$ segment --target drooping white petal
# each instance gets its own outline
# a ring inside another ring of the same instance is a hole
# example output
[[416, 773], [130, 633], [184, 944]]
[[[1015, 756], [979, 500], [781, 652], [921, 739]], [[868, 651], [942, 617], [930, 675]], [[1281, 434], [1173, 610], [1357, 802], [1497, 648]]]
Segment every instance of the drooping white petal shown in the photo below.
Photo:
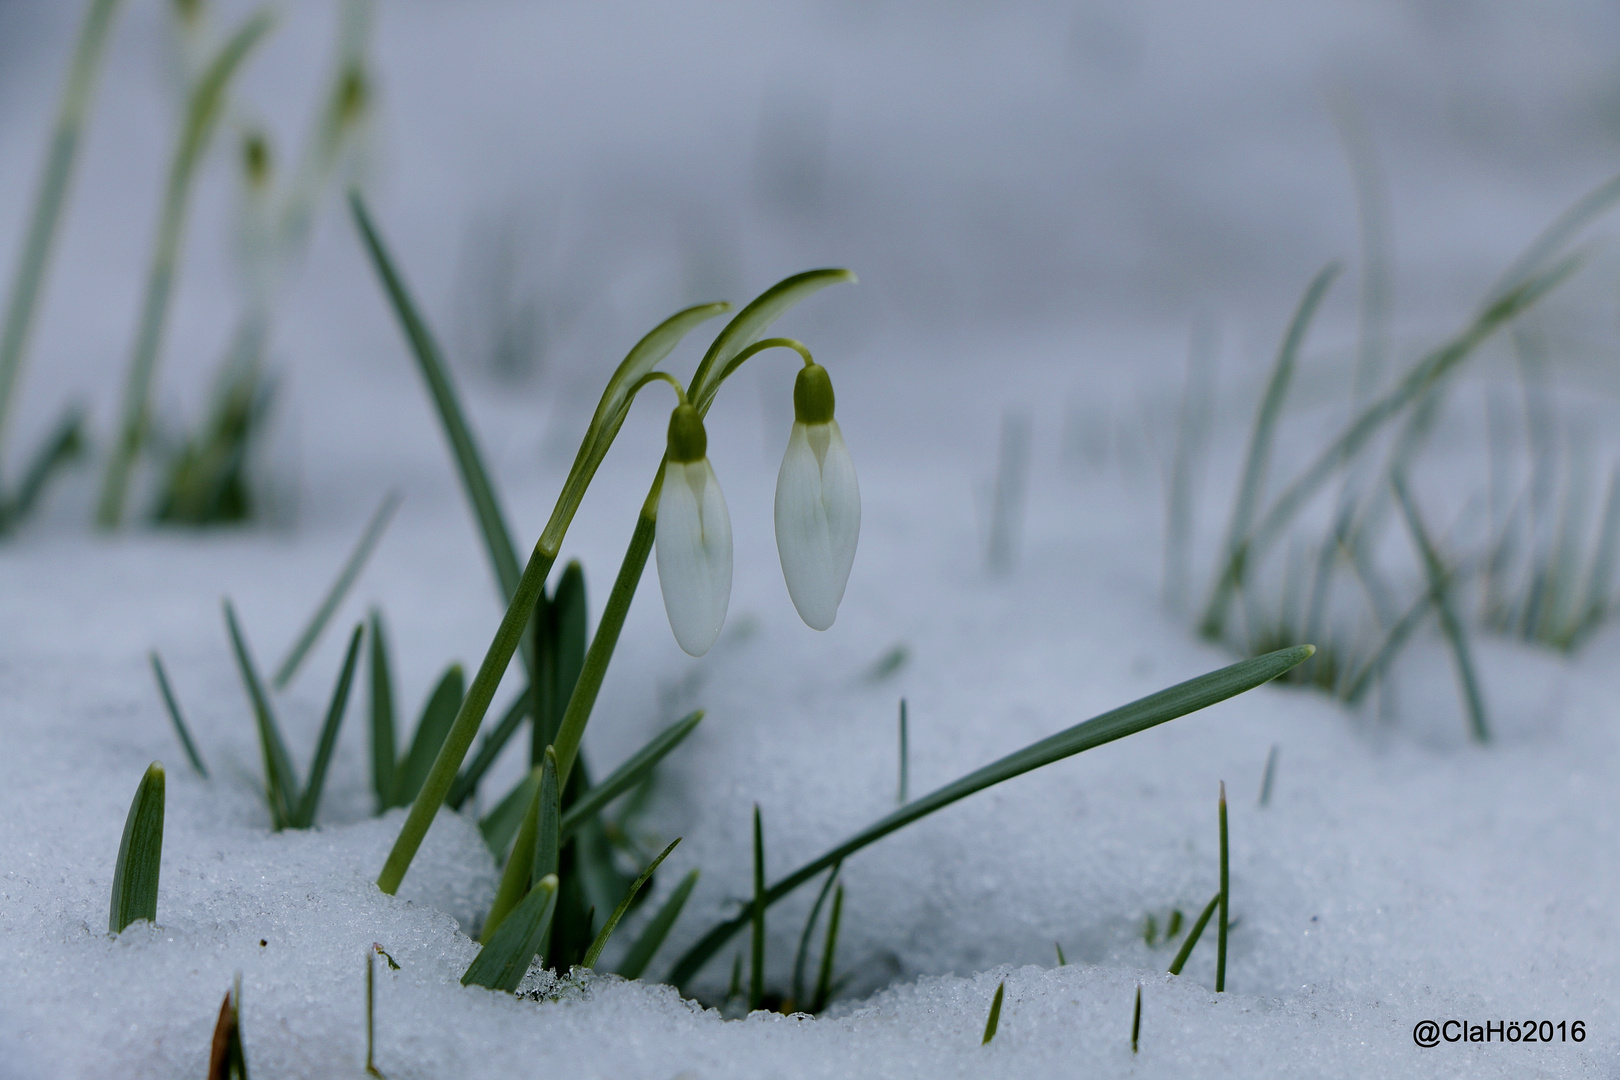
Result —
[[803, 621], [813, 629], [824, 630], [833, 625], [852, 567], [860, 526], [860, 499], [854, 468], [836, 420], [821, 424], [795, 422], [779, 474], [775, 500], [776, 535], [782, 568], [790, 596]]
[[667, 461], [658, 507], [655, 547], [660, 585], [672, 631], [682, 649], [693, 657], [703, 656], [715, 642], [723, 626], [729, 602], [732, 574], [732, 537], [727, 507], [710, 462], [705, 458], [691, 463]]

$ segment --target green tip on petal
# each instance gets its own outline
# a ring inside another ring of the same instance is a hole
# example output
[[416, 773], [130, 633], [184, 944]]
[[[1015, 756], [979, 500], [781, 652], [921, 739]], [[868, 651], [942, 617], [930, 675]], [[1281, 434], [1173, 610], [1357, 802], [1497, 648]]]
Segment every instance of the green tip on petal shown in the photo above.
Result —
[[808, 424], [826, 424], [834, 418], [835, 398], [829, 375], [821, 365], [812, 363], [800, 370], [796, 378], [793, 394], [797, 422]]

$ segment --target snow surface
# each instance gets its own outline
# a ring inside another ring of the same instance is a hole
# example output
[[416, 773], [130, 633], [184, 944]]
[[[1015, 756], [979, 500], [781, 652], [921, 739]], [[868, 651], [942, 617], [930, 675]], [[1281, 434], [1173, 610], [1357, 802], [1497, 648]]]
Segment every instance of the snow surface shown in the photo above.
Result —
[[[1615, 168], [1614, 11], [1600, 5], [1119, 5], [992, 8], [833, 4], [736, 9], [391, 5], [378, 16], [377, 214], [444, 336], [523, 544], [543, 523], [604, 373], [642, 330], [684, 302], [749, 293], [810, 264], [851, 264], [864, 283], [823, 293], [784, 321], [831, 370], [865, 502], [860, 551], [836, 626], [820, 635], [798, 623], [779, 575], [769, 506], [788, 423], [792, 367], [761, 357], [718, 400], [709, 448], [733, 514], [737, 573], [728, 628], [710, 657], [690, 662], [673, 643], [648, 567], [586, 743], [602, 769], [692, 707], [708, 717], [663, 769], [643, 839], [683, 838], [656, 887], [700, 866], [703, 880], [652, 975], [745, 895], [752, 805], [761, 805], [772, 874], [793, 867], [894, 806], [896, 701], [909, 699], [914, 794], [1088, 716], [1230, 661], [1161, 604], [1163, 468], [1191, 323], [1214, 317], [1222, 329], [1215, 439], [1201, 474], [1198, 575], [1207, 572], [1259, 380], [1299, 288], [1324, 260], [1356, 253], [1354, 203], [1327, 102], [1342, 90], [1364, 108], [1391, 179], [1402, 354], [1447, 330], [1540, 225]], [[372, 885], [401, 815], [371, 819], [360, 708], [352, 704], [316, 831], [273, 835], [254, 791], [259, 755], [218, 609], [231, 596], [264, 667], [279, 659], [385, 489], [407, 498], [359, 586], [279, 708], [303, 767], [349, 624], [374, 602], [387, 612], [403, 709], [415, 709], [451, 658], [475, 665], [500, 614], [488, 570], [423, 393], [346, 221], [329, 213], [277, 330], [286, 382], [265, 471], [284, 494], [271, 526], [216, 534], [86, 535], [95, 470], [78, 472], [0, 556], [0, 1077], [200, 1075], [220, 994], [241, 971], [246, 1054], [259, 1077], [361, 1074], [365, 947], [379, 941], [402, 967], [378, 974], [378, 1065], [390, 1076], [1615, 1076], [1618, 1065], [1620, 748], [1613, 707], [1620, 634], [1604, 633], [1573, 661], [1484, 636], [1475, 639], [1498, 738], [1486, 751], [1468, 745], [1443, 644], [1425, 637], [1399, 667], [1392, 714], [1350, 713], [1317, 694], [1274, 686], [982, 793], [850, 859], [840, 967], [853, 981], [827, 1017], [723, 1019], [661, 986], [588, 977], [539, 1002], [459, 986], [497, 872], [469, 819], [443, 813], [396, 898]], [[133, 315], [168, 131], [156, 12], [131, 4], [117, 33], [26, 384], [17, 446], [45, 427], [64, 398], [85, 395], [105, 427]], [[0, 253], [15, 249], [71, 20], [52, 6], [0, 6]], [[160, 382], [166, 415], [194, 414], [238, 303], [224, 245], [231, 191], [218, 162], [201, 194]], [[535, 237], [523, 281], [550, 296], [546, 367], [528, 383], [500, 383], [476, 359], [466, 236], [492, 226]], [[663, 402], [636, 410], [569, 534], [599, 612], [662, 439]], [[114, 854], [135, 781], [154, 758], [170, 777], [158, 926], [104, 933]], [[1612, 264], [1601, 257], [1563, 300], [1567, 395], [1606, 455], [1613, 440]], [[1227, 994], [1214, 995], [1212, 937], [1177, 979], [1140, 934], [1144, 917], [1196, 912], [1216, 886], [1215, 792], [1231, 791], [1233, 928]], [[324, 5], [294, 5], [242, 91], [292, 141], [327, 42]], [[1462, 514], [1484, 471], [1477, 396], [1511, 375], [1495, 354], [1468, 384], [1415, 485], [1437, 522]], [[1028, 505], [1011, 574], [985, 571], [986, 497], [1005, 409], [1034, 430]], [[1340, 414], [1356, 296], [1344, 285], [1323, 316], [1284, 445], [1305, 448]], [[1585, 1021], [1582, 1044], [1414, 1047], [1412, 1025], [1424, 1019]], [[145, 663], [160, 649], [214, 779], [185, 767]], [[771, 981], [784, 983], [811, 889], [771, 910]], [[1004, 978], [1008, 993], [995, 1043], [978, 1045], [991, 995]], [[730, 972], [726, 949], [696, 986], [711, 1001]], [[1255, 801], [1271, 746], [1280, 761], [1270, 806]], [[868, 673], [898, 643], [909, 659], [888, 678]], [[1140, 1054], [1128, 1046], [1136, 986], [1144, 998]], [[518, 775], [503, 761], [485, 800]]]

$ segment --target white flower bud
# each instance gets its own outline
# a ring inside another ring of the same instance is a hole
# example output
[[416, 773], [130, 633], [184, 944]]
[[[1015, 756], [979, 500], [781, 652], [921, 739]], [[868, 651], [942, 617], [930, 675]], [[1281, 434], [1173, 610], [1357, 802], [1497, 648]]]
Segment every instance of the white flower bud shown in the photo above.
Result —
[[860, 496], [854, 468], [836, 420], [832, 419], [832, 393], [823, 368], [816, 365], [805, 368], [795, 389], [796, 419], [779, 473], [775, 499], [775, 527], [780, 560], [790, 596], [803, 621], [813, 629], [825, 630], [833, 624], [852, 568], [860, 526]]
[[[657, 513], [656, 556], [660, 584], [671, 628], [681, 649], [695, 657], [703, 656], [712, 646], [722, 629], [728, 607], [732, 575], [732, 539], [728, 511], [714, 472], [704, 453], [701, 423], [692, 407], [682, 404], [671, 419], [670, 454], [666, 460]], [[677, 460], [694, 452], [700, 455], [692, 460]]]

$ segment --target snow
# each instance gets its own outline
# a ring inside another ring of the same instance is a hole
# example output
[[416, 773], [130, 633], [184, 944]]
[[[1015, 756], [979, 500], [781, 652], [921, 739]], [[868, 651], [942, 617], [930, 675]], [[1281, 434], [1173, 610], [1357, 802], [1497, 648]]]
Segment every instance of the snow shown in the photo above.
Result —
[[[1207, 574], [1260, 379], [1297, 293], [1322, 261], [1356, 254], [1354, 203], [1323, 87], [1347, 89], [1367, 113], [1392, 185], [1402, 356], [1447, 331], [1540, 225], [1613, 170], [1612, 11], [1601, 6], [1245, 5], [1021, 5], [1010, 11], [845, 5], [686, 10], [634, 3], [554, 11], [491, 3], [378, 11], [377, 216], [442, 333], [522, 546], [543, 523], [606, 369], [657, 318], [716, 289], [735, 300], [810, 264], [850, 264], [863, 282], [823, 292], [783, 322], [831, 371], [864, 502], [861, 544], [836, 625], [819, 635], [800, 624], [781, 579], [769, 508], [791, 418], [791, 366], [761, 356], [718, 399], [709, 450], [732, 512], [736, 574], [727, 629], [702, 661], [679, 652], [647, 572], [585, 745], [600, 770], [694, 707], [707, 718], [662, 769], [643, 840], [683, 839], [656, 881], [663, 895], [694, 865], [703, 877], [653, 976], [747, 892], [752, 806], [760, 805], [773, 877], [894, 807], [897, 700], [908, 699], [913, 795], [1038, 738], [1229, 660], [1161, 603], [1164, 431], [1183, 381], [1188, 325], [1213, 315], [1222, 329], [1214, 442], [1200, 473], [1195, 581]], [[1274, 686], [980, 793], [850, 859], [839, 968], [853, 980], [827, 1016], [722, 1018], [662, 986], [583, 976], [534, 1001], [459, 986], [497, 872], [469, 818], [443, 812], [395, 898], [372, 885], [403, 813], [371, 819], [361, 706], [352, 703], [316, 830], [272, 834], [255, 792], [259, 753], [218, 607], [230, 595], [263, 667], [279, 660], [385, 489], [406, 500], [339, 618], [277, 707], [304, 768], [348, 627], [376, 603], [389, 620], [401, 710], [411, 716], [450, 660], [476, 664], [500, 615], [489, 572], [428, 405], [346, 220], [329, 211], [276, 330], [286, 382], [266, 472], [291, 498], [269, 525], [222, 533], [86, 534], [96, 470], [75, 473], [0, 559], [0, 1078], [200, 1075], [220, 997], [240, 971], [247, 1060], [257, 1076], [359, 1075], [364, 1055], [364, 950], [378, 941], [402, 967], [377, 972], [377, 1065], [390, 1076], [1428, 1076], [1607, 1076], [1615, 1070], [1620, 738], [1612, 721], [1620, 636], [1609, 630], [1572, 659], [1480, 634], [1474, 640], [1497, 739], [1470, 745], [1443, 642], [1429, 630], [1399, 665], [1389, 716]], [[167, 133], [155, 13], [131, 4], [116, 36], [10, 447], [28, 444], [66, 397], [86, 395], [105, 429], [132, 320]], [[523, 272], [548, 298], [548, 366], [531, 383], [502, 384], [468, 355], [465, 232], [493, 220], [537, 237]], [[0, 251], [14, 251], [72, 18], [14, 5], [0, 21]], [[239, 300], [225, 261], [230, 192], [218, 160], [200, 199], [160, 383], [168, 415], [194, 413]], [[661, 445], [664, 401], [635, 410], [571, 530], [563, 554], [585, 562], [595, 623]], [[103, 932], [117, 839], [141, 769], [156, 758], [169, 770], [159, 925]], [[1555, 310], [1572, 330], [1563, 387], [1607, 459], [1613, 414], [1611, 263], [1601, 255]], [[1452, 522], [1485, 482], [1478, 394], [1512, 376], [1498, 351], [1469, 378], [1414, 483], [1434, 522]], [[1213, 930], [1179, 978], [1141, 935], [1144, 917], [1198, 912], [1217, 884], [1216, 789], [1230, 791], [1233, 914], [1227, 994], [1213, 994]], [[328, 39], [325, 6], [294, 6], [242, 89], [291, 142]], [[1343, 284], [1316, 331], [1283, 445], [1301, 451], [1342, 414], [1356, 290]], [[1034, 435], [1028, 506], [1010, 573], [985, 570], [986, 506], [1003, 411], [1027, 417]], [[1413, 1046], [1412, 1026], [1426, 1019], [1585, 1021], [1582, 1044]], [[158, 648], [213, 778], [188, 770], [145, 665]], [[770, 981], [785, 983], [812, 888], [770, 911]], [[1004, 978], [1008, 992], [995, 1042], [979, 1046], [990, 999]], [[740, 938], [692, 988], [717, 998]], [[1269, 806], [1256, 801], [1270, 747], [1279, 763]], [[1144, 998], [1140, 1053], [1128, 1045], [1136, 986]], [[483, 789], [487, 803], [518, 775], [509, 759]], [[869, 673], [898, 644], [907, 660], [882, 679]]]

